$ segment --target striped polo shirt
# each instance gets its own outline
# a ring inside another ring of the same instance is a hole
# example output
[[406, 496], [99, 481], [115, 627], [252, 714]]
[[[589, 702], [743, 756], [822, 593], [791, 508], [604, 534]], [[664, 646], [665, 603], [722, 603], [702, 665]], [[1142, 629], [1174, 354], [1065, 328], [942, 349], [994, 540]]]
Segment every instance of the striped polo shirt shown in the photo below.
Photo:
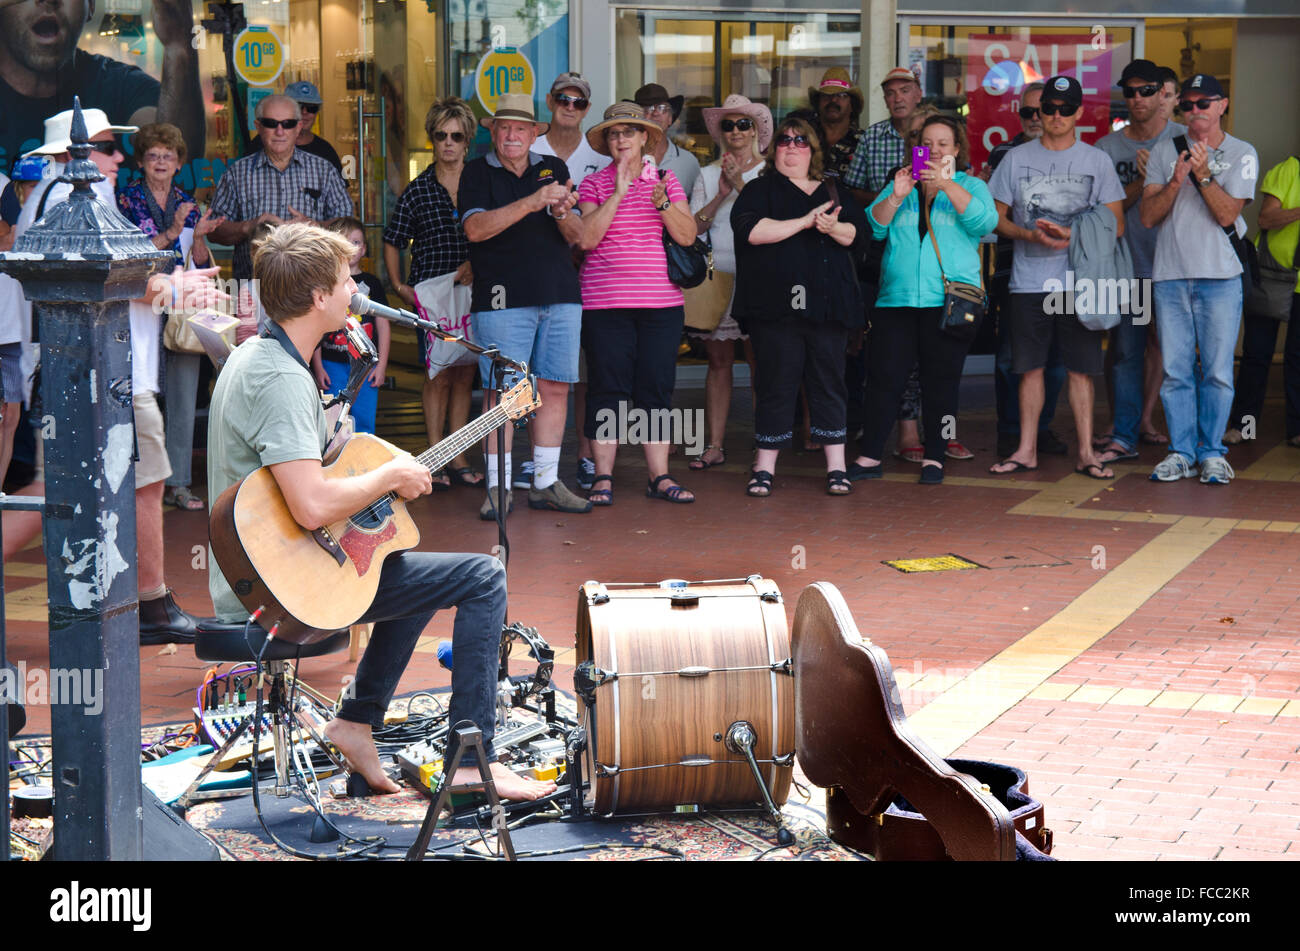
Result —
[[[653, 202], [654, 183], [638, 178], [623, 198], [601, 242], [586, 255], [580, 274], [584, 309], [663, 308], [683, 306], [682, 290], [668, 280], [666, 258], [662, 242], [663, 221]], [[584, 179], [579, 189], [579, 201], [602, 205], [614, 192], [617, 179], [617, 164], [612, 164]], [[670, 202], [685, 201], [686, 195], [674, 174], [669, 170], [663, 179]]]

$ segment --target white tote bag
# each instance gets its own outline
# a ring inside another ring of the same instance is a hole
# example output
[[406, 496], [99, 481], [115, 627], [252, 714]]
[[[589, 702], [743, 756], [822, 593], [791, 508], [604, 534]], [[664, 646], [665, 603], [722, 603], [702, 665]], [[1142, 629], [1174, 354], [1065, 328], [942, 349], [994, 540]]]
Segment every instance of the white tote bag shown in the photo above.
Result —
[[[422, 281], [414, 286], [419, 316], [464, 339], [473, 342], [470, 325], [470, 315], [472, 292], [469, 286], [455, 283], [455, 271]], [[419, 331], [426, 335], [426, 365], [429, 378], [433, 380], [444, 368], [474, 364], [478, 357], [475, 353], [455, 342], [443, 341], [427, 331]]]

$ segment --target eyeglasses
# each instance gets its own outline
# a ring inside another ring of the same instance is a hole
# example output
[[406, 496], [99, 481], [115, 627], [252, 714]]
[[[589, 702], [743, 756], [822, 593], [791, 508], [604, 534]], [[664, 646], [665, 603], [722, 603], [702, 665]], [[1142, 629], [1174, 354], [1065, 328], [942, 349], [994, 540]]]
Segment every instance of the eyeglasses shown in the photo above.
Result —
[[605, 134], [607, 139], [612, 139], [631, 138], [636, 135], [639, 130], [634, 128], [624, 128], [620, 129], [613, 128], [606, 130]]
[[1040, 111], [1038, 107], [1032, 107], [1022, 106], [1019, 110], [1019, 115], [1022, 120], [1029, 121], [1038, 119]]
[[434, 133], [433, 137], [436, 142], [444, 142], [449, 136], [454, 143], [463, 143], [466, 137], [464, 133], [459, 131], [449, 132], [439, 130]]
[[305, 103], [298, 103], [301, 111], [305, 113], [310, 113], [314, 114], [318, 112], [321, 107], [319, 104]]
[[272, 130], [278, 127], [285, 130], [291, 130], [299, 126], [301, 119], [295, 118], [278, 120], [264, 117], [260, 117], [257, 121], [262, 128]]
[[1074, 104], [1056, 103], [1051, 103], [1043, 102], [1040, 107], [1041, 111], [1044, 116], [1053, 116], [1059, 114], [1065, 117], [1073, 116], [1078, 110], [1079, 106]]
[[1148, 84], [1140, 86], [1124, 86], [1122, 90], [1123, 95], [1126, 99], [1130, 99], [1140, 94], [1144, 98], [1148, 98], [1157, 94], [1161, 88], [1160, 84]]
[[668, 103], [662, 103], [646, 107], [646, 114], [664, 113], [671, 112], [671, 105]]
[[742, 118], [737, 120], [723, 119], [720, 123], [720, 128], [724, 133], [734, 131], [732, 130], [749, 131], [754, 127], [754, 121], [748, 118]]
[[561, 105], [568, 105], [579, 111], [585, 110], [590, 106], [590, 101], [584, 97], [576, 97], [564, 94], [553, 95], [555, 102]]
[[809, 140], [806, 136], [799, 134], [794, 135], [788, 134], [777, 136], [775, 142], [778, 147], [784, 147], [801, 149], [810, 148], [810, 144]]
[[101, 142], [92, 142], [88, 143], [91, 149], [100, 153], [111, 156], [123, 151], [115, 139]]
[[169, 151], [151, 151], [144, 155], [144, 161], [148, 163], [159, 163], [169, 161], [175, 161], [177, 157], [176, 153]]
[[1208, 97], [1197, 100], [1180, 100], [1178, 104], [1180, 110], [1184, 112], [1189, 112], [1195, 109], [1205, 110], [1209, 109], [1211, 104], [1218, 101], [1222, 101], [1223, 97]]

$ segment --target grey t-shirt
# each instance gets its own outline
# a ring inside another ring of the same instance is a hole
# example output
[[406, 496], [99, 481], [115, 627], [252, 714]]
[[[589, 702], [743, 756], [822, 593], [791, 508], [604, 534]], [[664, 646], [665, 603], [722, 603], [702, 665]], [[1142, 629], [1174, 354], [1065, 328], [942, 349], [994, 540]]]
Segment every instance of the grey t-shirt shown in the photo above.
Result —
[[[1122, 185], [1126, 187], [1138, 178], [1137, 154], [1140, 149], [1151, 150], [1156, 143], [1175, 136], [1186, 134], [1186, 128], [1179, 123], [1167, 122], [1161, 132], [1149, 140], [1135, 140], [1128, 137], [1124, 128], [1108, 134], [1097, 142], [1097, 147], [1110, 156]], [[1125, 213], [1125, 232], [1123, 240], [1127, 241], [1134, 265], [1134, 276], [1138, 278], [1150, 278], [1159, 226], [1147, 229], [1142, 225], [1140, 215], [1141, 202], [1137, 201]]]
[[[1094, 206], [1123, 200], [1124, 192], [1109, 156], [1098, 148], [1079, 142], [1064, 150], [1048, 150], [1038, 138], [1009, 150], [988, 183], [993, 199], [1010, 206], [1012, 222], [1031, 230], [1040, 217], [1069, 227], [1077, 215]], [[1065, 281], [1068, 268], [1068, 249], [1051, 249], [1039, 244], [1015, 240], [1010, 290], [1015, 293], [1045, 293], [1045, 282], [1049, 280]]]
[[[1239, 276], [1242, 272], [1241, 264], [1224, 230], [1217, 222], [1189, 176], [1176, 195], [1172, 208], [1160, 226], [1152, 272], [1152, 280], [1223, 279]], [[1225, 133], [1221, 146], [1210, 150], [1209, 165], [1211, 176], [1233, 198], [1252, 200], [1259, 175], [1257, 152], [1250, 144]], [[1164, 185], [1170, 181], [1176, 161], [1176, 151], [1173, 139], [1157, 143], [1148, 161], [1146, 185]], [[1247, 227], [1240, 214], [1235, 221], [1237, 235], [1244, 236]]]
[[[257, 337], [245, 341], [232, 352], [220, 374], [211, 399], [208, 422], [208, 487], [212, 499], [259, 467], [303, 459], [320, 460], [326, 440], [326, 423], [318, 390], [309, 372], [288, 354], [276, 339]], [[214, 557], [209, 559], [209, 588], [217, 618], [226, 623], [242, 621], [249, 615], [227, 582]]]
[[689, 196], [696, 180], [700, 173], [700, 165], [694, 154], [670, 141], [667, 146], [663, 161], [659, 163], [660, 167], [672, 171], [677, 178], [685, 193]]

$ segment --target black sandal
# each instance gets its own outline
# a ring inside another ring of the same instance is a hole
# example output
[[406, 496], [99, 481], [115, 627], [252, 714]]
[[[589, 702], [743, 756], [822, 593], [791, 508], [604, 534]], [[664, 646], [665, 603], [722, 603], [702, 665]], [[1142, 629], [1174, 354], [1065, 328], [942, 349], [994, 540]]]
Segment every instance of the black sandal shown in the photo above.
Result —
[[663, 489], [658, 488], [661, 482], [673, 478], [666, 473], [648, 480], [646, 492], [647, 498], [656, 498], [675, 503], [684, 504], [693, 503], [695, 499], [693, 493], [679, 484], [675, 484]]
[[[588, 499], [593, 506], [609, 506], [613, 504], [612, 488], [613, 484], [612, 475], [595, 475], [592, 482], [592, 487], [589, 491]], [[603, 481], [609, 482], [609, 488], [601, 489], [595, 488], [596, 484]]]
[[837, 496], [849, 495], [852, 490], [852, 486], [847, 474], [844, 470], [831, 470], [826, 473], [827, 486], [826, 491], [828, 495]]
[[746, 487], [746, 495], [758, 498], [766, 498], [771, 494], [772, 488], [773, 474], [765, 470], [753, 470], [751, 477]]

